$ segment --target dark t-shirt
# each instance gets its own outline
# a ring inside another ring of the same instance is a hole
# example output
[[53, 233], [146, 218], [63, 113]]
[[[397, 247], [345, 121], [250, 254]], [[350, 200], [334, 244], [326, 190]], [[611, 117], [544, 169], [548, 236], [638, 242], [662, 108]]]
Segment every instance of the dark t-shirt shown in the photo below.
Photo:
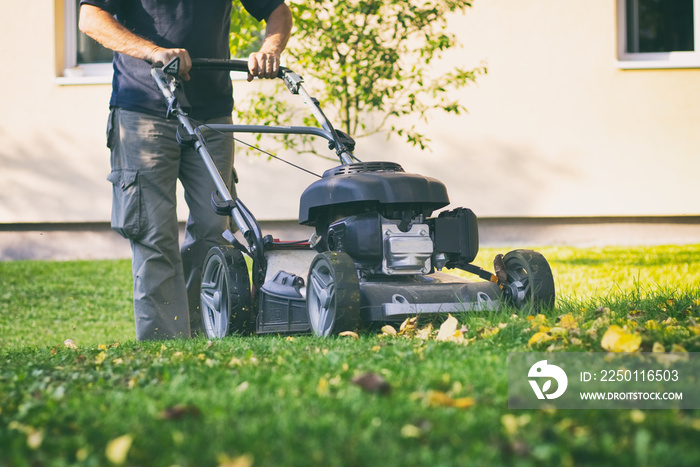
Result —
[[[229, 37], [232, 0], [80, 0], [84, 3], [96, 6], [114, 15], [119, 22], [132, 32], [165, 48], [185, 48], [192, 58], [230, 58]], [[145, 61], [115, 52], [113, 61], [114, 73], [110, 106], [162, 116], [166, 114], [166, 105], [163, 96], [150, 75], [150, 65]], [[183, 85], [191, 107], [191, 117], [201, 120], [230, 115], [233, 107], [232, 84], [228, 72], [192, 70], [190, 74], [191, 80]], [[285, 0], [240, 0], [245, 9], [259, 21], [268, 17]]]

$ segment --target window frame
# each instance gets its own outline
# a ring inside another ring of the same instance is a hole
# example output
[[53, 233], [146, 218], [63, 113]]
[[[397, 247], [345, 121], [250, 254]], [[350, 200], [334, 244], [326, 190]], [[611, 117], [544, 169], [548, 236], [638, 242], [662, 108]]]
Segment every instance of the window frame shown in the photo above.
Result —
[[113, 73], [112, 63], [84, 63], [78, 64], [77, 60], [78, 50], [78, 39], [77, 2], [74, 0], [63, 0], [63, 48], [64, 60], [62, 74], [56, 78], [58, 84], [66, 85], [69, 84], [111, 84]]
[[620, 69], [661, 69], [684, 68], [700, 68], [700, 0], [693, 0], [694, 51], [661, 52], [649, 53], [627, 53], [627, 14], [626, 0], [617, 0], [617, 64]]

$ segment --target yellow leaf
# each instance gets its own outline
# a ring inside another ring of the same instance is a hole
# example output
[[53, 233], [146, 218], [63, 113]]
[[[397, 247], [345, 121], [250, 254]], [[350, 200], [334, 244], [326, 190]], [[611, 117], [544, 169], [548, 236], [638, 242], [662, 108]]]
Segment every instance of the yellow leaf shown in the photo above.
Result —
[[254, 457], [250, 454], [245, 454], [241, 456], [234, 458], [229, 457], [225, 454], [218, 455], [218, 467], [252, 467], [254, 464]]
[[547, 333], [543, 332], [537, 332], [529, 339], [528, 344], [530, 346], [540, 343], [541, 342], [543, 343], [553, 339], [553, 337]]
[[78, 349], [78, 347], [72, 339], [66, 339], [64, 342], [64, 346], [68, 348], [74, 349]]
[[401, 436], [404, 438], [417, 438], [421, 436], [422, 432], [422, 430], [414, 425], [411, 424], [407, 424], [402, 427], [401, 432]]
[[688, 352], [685, 348], [680, 345], [676, 344], [673, 344], [671, 348], [671, 352], [674, 353], [682, 353], [687, 354]]
[[419, 317], [415, 316], [411, 318], [406, 318], [399, 328], [399, 334], [406, 334], [410, 335], [416, 331], [416, 323], [418, 322], [418, 318]]
[[430, 406], [452, 406], [454, 402], [452, 398], [447, 394], [441, 391], [434, 391], [430, 390], [432, 391], [428, 391], [426, 398], [427, 401]]
[[429, 339], [433, 331], [433, 326], [430, 322], [427, 326], [421, 329], [416, 332], [416, 337], [420, 339], [426, 340]]
[[604, 334], [601, 343], [602, 348], [611, 352], [634, 352], [638, 350], [642, 340], [640, 335], [629, 333], [622, 328], [616, 325], [612, 325]]
[[665, 352], [665, 348], [664, 347], [661, 343], [657, 341], [658, 342], [654, 342], [652, 349], [652, 352], [659, 353], [663, 353]]
[[575, 319], [571, 313], [570, 313], [561, 317], [559, 324], [559, 326], [565, 329], [574, 329], [578, 327], [578, 324]]
[[114, 464], [120, 465], [125, 462], [129, 451], [133, 441], [133, 436], [126, 434], [112, 440], [107, 444], [106, 451], [106, 456], [108, 460]]
[[119, 365], [123, 363], [123, 359], [121, 358], [117, 358], [112, 361], [112, 363], [115, 365]]
[[384, 335], [394, 336], [398, 335], [396, 330], [393, 326], [389, 325], [386, 325], [381, 328], [381, 330]]
[[453, 340], [454, 336], [457, 331], [458, 321], [450, 314], [448, 314], [448, 318], [441, 324], [436, 340], [441, 341], [448, 341]]
[[98, 344], [98, 349], [102, 350], [106, 350], [107, 348], [108, 347], [104, 344], [100, 344], [99, 346]]
[[492, 328], [488, 328], [484, 329], [481, 335], [482, 338], [488, 338], [494, 336], [500, 332], [500, 328], [498, 327], [494, 327]]
[[329, 384], [326, 378], [323, 377], [319, 379], [317, 386], [317, 394], [320, 396], [325, 396], [329, 394]]
[[659, 330], [660, 328], [659, 323], [654, 320], [647, 320], [645, 324], [645, 328], [648, 330]]
[[401, 335], [411, 335], [415, 333], [416, 329], [416, 324], [419, 317], [411, 317], [404, 320], [400, 326], [399, 333]]
[[106, 354], [105, 351], [101, 351], [95, 358], [95, 362], [97, 365], [101, 365], [105, 359], [106, 358]]
[[465, 409], [470, 407], [474, 405], [476, 403], [475, 402], [474, 398], [470, 397], [462, 397], [464, 398], [460, 398], [454, 399], [453, 404], [454, 407], [459, 408]]
[[351, 337], [354, 339], [359, 339], [359, 335], [355, 332], [351, 331], [344, 331], [339, 333], [339, 336], [344, 337]]

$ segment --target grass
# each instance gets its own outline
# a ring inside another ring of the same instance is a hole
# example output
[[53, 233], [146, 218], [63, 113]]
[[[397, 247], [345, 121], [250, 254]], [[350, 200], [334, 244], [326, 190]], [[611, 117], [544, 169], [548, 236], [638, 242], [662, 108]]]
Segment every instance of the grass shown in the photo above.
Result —
[[[363, 333], [359, 339], [274, 336], [140, 343], [134, 341], [130, 294], [130, 269], [128, 261], [0, 263], [0, 440], [0, 465], [106, 465], [123, 462], [127, 465], [575, 465], [700, 465], [700, 410], [508, 410], [507, 405], [507, 355], [515, 351], [601, 351], [602, 334], [613, 323], [641, 336], [640, 350], [650, 351], [654, 344], [700, 353], [700, 338], [695, 330], [700, 309], [700, 245], [677, 247], [577, 249], [573, 248], [539, 248], [553, 267], [559, 300], [555, 308], [537, 317], [513, 316], [512, 310], [458, 316], [467, 344]], [[366, 373], [377, 373], [391, 386], [389, 391], [369, 392], [351, 381]], [[563, 336], [552, 331], [568, 314], [577, 325]], [[484, 248], [478, 259], [486, 267], [497, 251]], [[532, 343], [531, 339], [539, 330], [550, 338]], [[74, 340], [78, 349], [64, 347], [65, 338]]]

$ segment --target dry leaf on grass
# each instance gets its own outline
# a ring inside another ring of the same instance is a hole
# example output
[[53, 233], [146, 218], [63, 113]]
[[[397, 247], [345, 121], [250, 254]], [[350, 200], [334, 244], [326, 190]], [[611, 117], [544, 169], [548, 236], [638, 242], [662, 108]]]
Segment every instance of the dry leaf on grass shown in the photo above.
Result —
[[173, 406], [166, 408], [158, 414], [158, 418], [165, 420], [178, 420], [188, 416], [191, 417], [197, 418], [201, 416], [201, 412], [199, 408], [193, 405], [178, 404]]
[[105, 454], [108, 460], [114, 464], [119, 465], [123, 464], [125, 462], [133, 441], [133, 437], [128, 433], [110, 441], [107, 445]]
[[339, 333], [339, 336], [344, 337], [351, 337], [354, 339], [359, 339], [359, 335], [355, 332], [351, 331], [344, 331]]
[[606, 350], [612, 352], [635, 352], [639, 349], [642, 339], [640, 335], [628, 332], [624, 329], [617, 325], [611, 325], [604, 335], [601, 342], [601, 347]]
[[391, 386], [380, 374], [369, 372], [355, 377], [350, 381], [354, 384], [357, 385], [367, 392], [373, 393], [377, 393], [385, 395], [389, 394], [391, 390]]
[[74, 349], [78, 349], [78, 347], [72, 339], [66, 339], [64, 342], [64, 346], [68, 348]]

